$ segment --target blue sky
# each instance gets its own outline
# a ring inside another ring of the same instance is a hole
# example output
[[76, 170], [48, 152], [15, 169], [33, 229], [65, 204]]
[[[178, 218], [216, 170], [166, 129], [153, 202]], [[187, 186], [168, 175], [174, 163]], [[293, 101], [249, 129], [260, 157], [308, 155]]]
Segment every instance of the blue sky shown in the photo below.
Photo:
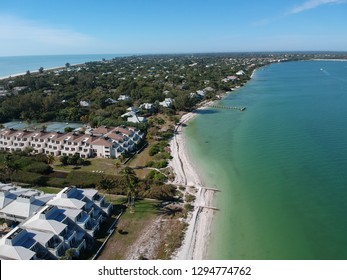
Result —
[[105, 53], [121, 54], [207, 52], [255, 51], [283, 51], [310, 50], [347, 51], [347, 0], [261, 0], [102, 0], [61, 0], [57, 1], [39, 0], [0, 0], [0, 56], [48, 54], [82, 54]]

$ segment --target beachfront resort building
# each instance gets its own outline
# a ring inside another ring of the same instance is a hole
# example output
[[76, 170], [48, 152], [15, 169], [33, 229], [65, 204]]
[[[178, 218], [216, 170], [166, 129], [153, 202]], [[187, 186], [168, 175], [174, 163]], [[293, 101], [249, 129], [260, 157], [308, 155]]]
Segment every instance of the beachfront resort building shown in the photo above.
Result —
[[87, 129], [83, 135], [75, 132], [66, 133], [38, 131], [18, 130], [5, 128], [0, 130], [0, 150], [11, 152], [16, 151], [22, 151], [30, 147], [37, 153], [41, 153], [50, 154], [54, 156], [58, 156], [79, 154], [83, 158], [97, 157], [106, 158], [117, 158], [123, 153], [127, 153], [135, 151], [138, 145], [142, 140], [144, 136], [143, 132], [135, 128], [119, 126], [120, 127], [100, 127]]
[[0, 240], [0, 259], [7, 260], [58, 259], [65, 255], [67, 249], [73, 249], [73, 253], [77, 256], [84, 250], [88, 250], [94, 244], [94, 236], [107, 217], [111, 215], [112, 209], [112, 204], [106, 202], [104, 196], [99, 195], [97, 191], [93, 189], [79, 189], [75, 187], [67, 187], [62, 189], [57, 195], [45, 194], [40, 191], [18, 187], [11, 184], [4, 184], [0, 183], [0, 218], [13, 223], [14, 228], [3, 234]]

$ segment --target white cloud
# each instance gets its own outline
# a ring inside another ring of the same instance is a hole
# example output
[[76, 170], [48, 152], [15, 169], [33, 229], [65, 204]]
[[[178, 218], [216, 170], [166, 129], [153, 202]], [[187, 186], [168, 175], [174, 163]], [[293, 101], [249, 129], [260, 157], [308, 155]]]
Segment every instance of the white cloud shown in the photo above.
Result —
[[95, 43], [95, 39], [89, 36], [69, 29], [70, 28], [55, 26], [47, 26], [46, 24], [35, 21], [21, 19], [17, 17], [0, 14], [0, 55], [34, 54], [59, 53], [73, 52], [79, 48], [88, 45], [92, 45]]
[[309, 0], [295, 7], [290, 10], [289, 14], [293, 14], [300, 13], [304, 11], [316, 8], [322, 5], [331, 4], [338, 4], [346, 2], [345, 0]]
[[265, 26], [270, 24], [276, 21], [292, 15], [316, 8], [323, 5], [332, 4], [339, 4], [346, 3], [347, 1], [347, 0], [308, 0], [300, 5], [293, 7], [289, 12], [280, 14], [271, 18], [267, 18], [261, 19], [252, 23], [252, 25], [257, 27], [261, 26]]

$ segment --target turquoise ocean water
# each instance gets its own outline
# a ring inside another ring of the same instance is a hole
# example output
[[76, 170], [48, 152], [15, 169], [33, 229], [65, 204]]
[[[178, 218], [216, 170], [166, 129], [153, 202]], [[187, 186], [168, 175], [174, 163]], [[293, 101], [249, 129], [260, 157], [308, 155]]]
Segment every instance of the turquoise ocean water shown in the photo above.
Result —
[[209, 259], [347, 259], [347, 62], [319, 61], [303, 61], [274, 64], [257, 70], [252, 80], [243, 88], [220, 101], [222, 105], [237, 106], [248, 106], [246, 111], [208, 109], [190, 123], [185, 132], [190, 156], [197, 163], [206, 184], [211, 187], [217, 186], [222, 191], [216, 195], [214, 204], [221, 209], [215, 215], [209, 247]]
[[103, 59], [111, 59], [117, 57], [125, 56], [127, 55], [111, 54], [91, 54], [87, 55], [48, 55], [26, 56], [22, 56], [0, 57], [0, 77], [9, 76], [15, 74], [26, 73], [27, 70], [32, 71], [38, 71], [39, 68], [42, 67], [46, 69], [58, 67], [65, 66], [66, 63], [70, 63], [71, 65], [94, 61], [99, 61]]

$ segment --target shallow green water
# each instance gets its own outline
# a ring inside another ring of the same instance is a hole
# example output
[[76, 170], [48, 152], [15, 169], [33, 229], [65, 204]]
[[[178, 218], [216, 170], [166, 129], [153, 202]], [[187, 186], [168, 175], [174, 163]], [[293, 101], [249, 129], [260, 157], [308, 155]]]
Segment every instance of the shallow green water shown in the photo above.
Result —
[[247, 106], [247, 110], [243, 112], [232, 110], [207, 110], [189, 124], [186, 130], [189, 151], [194, 161], [198, 164], [206, 184], [211, 187], [217, 186], [223, 191], [216, 196], [214, 203], [222, 210], [216, 212], [209, 249], [209, 259], [347, 259], [347, 86], [347, 62], [308, 61], [274, 64], [257, 71], [252, 80], [244, 87], [220, 102], [224, 105], [237, 106]]

